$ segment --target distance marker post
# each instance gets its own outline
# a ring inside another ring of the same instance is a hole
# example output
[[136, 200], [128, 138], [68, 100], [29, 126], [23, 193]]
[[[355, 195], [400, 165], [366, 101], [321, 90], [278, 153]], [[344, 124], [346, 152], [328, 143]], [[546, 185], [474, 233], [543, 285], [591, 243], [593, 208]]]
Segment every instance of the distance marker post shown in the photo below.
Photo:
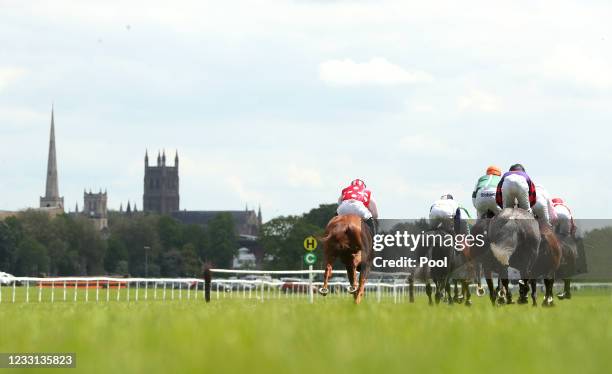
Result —
[[313, 253], [316, 248], [318, 244], [316, 238], [310, 236], [304, 239], [304, 249], [308, 252], [303, 256], [304, 264], [308, 265], [309, 271], [309, 299], [310, 303], [314, 303], [313, 280], [314, 276], [313, 271], [313, 265], [317, 262], [317, 257], [315, 253]]

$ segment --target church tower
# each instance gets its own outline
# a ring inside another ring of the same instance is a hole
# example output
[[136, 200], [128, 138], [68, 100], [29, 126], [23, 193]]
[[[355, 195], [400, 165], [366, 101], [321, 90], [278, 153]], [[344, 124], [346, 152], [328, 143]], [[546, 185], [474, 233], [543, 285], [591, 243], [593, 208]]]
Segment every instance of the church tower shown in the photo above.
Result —
[[57, 164], [56, 156], [55, 139], [54, 116], [54, 111], [52, 106], [50, 137], [48, 159], [46, 182], [46, 189], [45, 196], [40, 198], [40, 208], [60, 208], [63, 212], [64, 202], [64, 198], [59, 196]]
[[90, 192], [84, 191], [84, 196], [83, 214], [92, 221], [97, 230], [101, 231], [108, 228], [107, 191], [96, 193], [92, 193], [90, 189]]
[[148, 150], [145, 154], [145, 171], [144, 182], [143, 211], [155, 212], [163, 214], [169, 214], [173, 212], [179, 211], [180, 202], [179, 187], [179, 168], [178, 150], [176, 153], [173, 167], [167, 165], [165, 151], [157, 154], [157, 163], [154, 167], [149, 165]]

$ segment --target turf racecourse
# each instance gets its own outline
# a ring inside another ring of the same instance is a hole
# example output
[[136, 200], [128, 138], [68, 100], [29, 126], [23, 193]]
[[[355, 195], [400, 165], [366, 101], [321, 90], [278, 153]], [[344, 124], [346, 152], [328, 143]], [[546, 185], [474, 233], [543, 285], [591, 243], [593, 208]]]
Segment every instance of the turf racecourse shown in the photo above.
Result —
[[518, 306], [492, 307], [485, 298], [476, 298], [472, 309], [462, 305], [430, 307], [423, 296], [418, 296], [416, 304], [383, 302], [367, 299], [359, 306], [352, 305], [347, 298], [331, 297], [311, 305], [300, 299], [265, 300], [221, 299], [206, 305], [202, 300], [118, 302], [0, 303], [0, 352], [77, 352], [77, 369], [64, 369], [68, 372], [105, 373], [184, 373], [188, 372], [233, 373], [399, 373], [459, 372], [474, 373], [609, 373], [612, 365], [612, 294], [600, 292], [576, 293], [572, 301], [556, 301], [557, 306], [549, 309]]

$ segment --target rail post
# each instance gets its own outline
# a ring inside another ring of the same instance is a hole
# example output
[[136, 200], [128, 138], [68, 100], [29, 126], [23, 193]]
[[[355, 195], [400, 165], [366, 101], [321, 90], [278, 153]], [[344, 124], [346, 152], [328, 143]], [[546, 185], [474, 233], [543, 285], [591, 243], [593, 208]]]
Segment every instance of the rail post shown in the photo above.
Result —
[[308, 283], [309, 291], [309, 302], [312, 304], [314, 301], [313, 282], [313, 276], [314, 278], [313, 269], [313, 265], [309, 265], [309, 285]]

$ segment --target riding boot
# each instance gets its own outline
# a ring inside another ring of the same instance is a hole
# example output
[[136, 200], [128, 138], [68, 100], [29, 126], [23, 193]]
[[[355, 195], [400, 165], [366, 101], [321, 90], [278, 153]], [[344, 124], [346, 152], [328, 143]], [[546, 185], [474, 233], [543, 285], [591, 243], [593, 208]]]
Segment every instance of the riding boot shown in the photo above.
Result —
[[368, 226], [373, 237], [376, 233], [376, 231], [374, 219], [373, 217], [369, 218], [370, 219], [365, 220], [365, 222]]

